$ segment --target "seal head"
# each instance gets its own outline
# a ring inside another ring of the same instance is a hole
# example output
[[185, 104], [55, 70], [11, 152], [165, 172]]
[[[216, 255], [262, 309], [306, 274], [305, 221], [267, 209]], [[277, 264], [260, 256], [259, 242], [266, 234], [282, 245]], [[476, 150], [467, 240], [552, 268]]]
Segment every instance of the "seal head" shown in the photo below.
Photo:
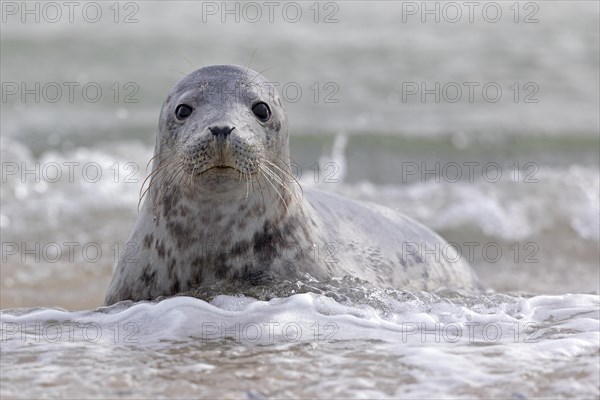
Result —
[[245, 190], [245, 186], [238, 185], [240, 177], [254, 177], [258, 174], [261, 162], [271, 154], [289, 158], [286, 115], [274, 86], [258, 73], [241, 67], [223, 65], [203, 68], [187, 76], [174, 87], [161, 109], [156, 153], [163, 156], [160, 161], [176, 156], [181, 164], [183, 175], [193, 178], [199, 196], [214, 196], [215, 192], [235, 196], [238, 190]]
[[262, 276], [284, 275], [290, 277], [297, 273], [297, 263], [304, 262], [302, 272], [311, 272], [316, 276], [322, 276], [324, 271], [309, 260], [310, 248], [313, 244], [318, 223], [309, 206], [301, 201], [301, 193], [291, 172], [286, 115], [274, 85], [254, 71], [239, 66], [219, 65], [199, 69], [177, 83], [162, 106], [152, 170], [144, 197], [144, 203], [128, 244], [136, 248], [136, 257], [123, 257], [119, 263], [105, 302], [110, 303], [123, 299], [149, 299], [161, 295], [167, 295], [222, 280]]

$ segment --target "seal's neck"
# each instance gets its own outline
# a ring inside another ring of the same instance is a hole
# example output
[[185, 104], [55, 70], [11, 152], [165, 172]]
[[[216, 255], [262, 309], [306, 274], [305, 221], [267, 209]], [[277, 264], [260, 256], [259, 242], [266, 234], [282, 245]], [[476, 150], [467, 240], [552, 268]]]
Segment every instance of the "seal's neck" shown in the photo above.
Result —
[[[236, 193], [224, 192], [218, 193], [206, 191], [201, 187], [191, 185], [164, 187], [156, 186], [145, 203], [141, 220], [156, 225], [150, 229], [155, 233], [154, 239], [167, 255], [177, 253], [178, 259], [167, 262], [167, 273], [179, 277], [179, 288], [183, 290], [218, 281], [236, 281], [245, 276], [278, 277], [289, 279], [300, 273], [308, 273], [316, 278], [327, 271], [317, 268], [314, 253], [316, 244], [324, 240], [319, 235], [321, 223], [296, 184], [273, 186], [264, 181], [257, 181], [246, 190], [246, 185]], [[153, 219], [149, 218], [148, 213], [152, 213]]]
[[[214, 239], [227, 240], [231, 243], [249, 241], [259, 232], [270, 232], [293, 223], [303, 225], [308, 225], [307, 216], [312, 213], [307, 212], [299, 185], [286, 182], [278, 176], [267, 179], [263, 176], [251, 181], [241, 180], [235, 190], [221, 192], [207, 190], [206, 187], [183, 181], [179, 184], [168, 186], [164, 184], [154, 185], [146, 202], [151, 207], [146, 210], [152, 213], [155, 221], [162, 221], [171, 234], [177, 236], [183, 234], [206, 240]], [[168, 229], [175, 226], [179, 229]], [[286, 235], [287, 231], [280, 234]]]

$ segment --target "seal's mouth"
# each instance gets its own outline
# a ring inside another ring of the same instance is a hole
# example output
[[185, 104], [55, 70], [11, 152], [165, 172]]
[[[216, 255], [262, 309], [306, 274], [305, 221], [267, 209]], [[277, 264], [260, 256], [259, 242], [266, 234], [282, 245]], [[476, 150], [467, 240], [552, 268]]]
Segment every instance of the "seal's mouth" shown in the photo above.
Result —
[[207, 174], [225, 175], [238, 177], [239, 176], [251, 176], [255, 175], [255, 171], [243, 171], [233, 166], [227, 165], [217, 165], [215, 166], [211, 166], [205, 169], [195, 172], [196, 176]]
[[208, 168], [205, 172], [209, 170], [215, 169], [219, 170], [230, 169], [238, 171], [237, 170], [237, 169], [233, 167], [229, 166], [215, 166]]
[[226, 165], [213, 165], [215, 166], [210, 166], [208, 167], [195, 172], [195, 175], [202, 175], [208, 173], [238, 173], [238, 174], [242, 171], [240, 171], [236, 168], [232, 166]]

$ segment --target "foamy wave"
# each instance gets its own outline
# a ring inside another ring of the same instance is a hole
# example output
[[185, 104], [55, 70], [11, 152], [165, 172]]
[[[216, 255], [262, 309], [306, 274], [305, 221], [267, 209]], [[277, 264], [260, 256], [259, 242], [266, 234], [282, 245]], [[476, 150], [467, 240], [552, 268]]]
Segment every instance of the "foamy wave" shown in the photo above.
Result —
[[98, 340], [111, 342], [115, 336], [108, 334], [121, 326], [135, 343], [150, 344], [194, 338], [201, 341], [228, 340], [259, 344], [274, 343], [364, 339], [406, 343], [433, 342], [484, 344], [509, 343], [533, 343], [565, 337], [582, 337], [587, 342], [598, 335], [598, 296], [588, 295], [538, 296], [526, 299], [500, 295], [465, 298], [442, 298], [428, 293], [387, 293], [377, 290], [369, 295], [387, 304], [384, 310], [365, 303], [340, 303], [325, 295], [306, 293], [264, 301], [238, 296], [218, 296], [209, 303], [195, 298], [180, 296], [158, 302], [124, 303], [91, 311], [75, 312], [47, 309], [15, 312], [7, 311], [2, 313], [3, 333], [9, 343], [20, 344], [21, 327], [31, 330], [30, 339], [40, 323], [40, 332], [55, 335], [71, 323], [75, 332], [94, 338], [99, 331]]

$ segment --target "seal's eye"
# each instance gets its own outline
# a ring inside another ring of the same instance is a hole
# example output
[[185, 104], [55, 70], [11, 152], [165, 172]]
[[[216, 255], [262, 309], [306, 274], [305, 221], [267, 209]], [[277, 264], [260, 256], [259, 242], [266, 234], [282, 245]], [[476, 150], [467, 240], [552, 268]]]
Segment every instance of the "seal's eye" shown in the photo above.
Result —
[[178, 120], [184, 120], [189, 117], [192, 113], [193, 109], [189, 106], [185, 104], [180, 104], [176, 109], [175, 114]]
[[264, 122], [268, 120], [271, 114], [271, 112], [268, 105], [264, 102], [260, 102], [255, 104], [252, 108], [252, 110], [255, 115], [260, 121]]

